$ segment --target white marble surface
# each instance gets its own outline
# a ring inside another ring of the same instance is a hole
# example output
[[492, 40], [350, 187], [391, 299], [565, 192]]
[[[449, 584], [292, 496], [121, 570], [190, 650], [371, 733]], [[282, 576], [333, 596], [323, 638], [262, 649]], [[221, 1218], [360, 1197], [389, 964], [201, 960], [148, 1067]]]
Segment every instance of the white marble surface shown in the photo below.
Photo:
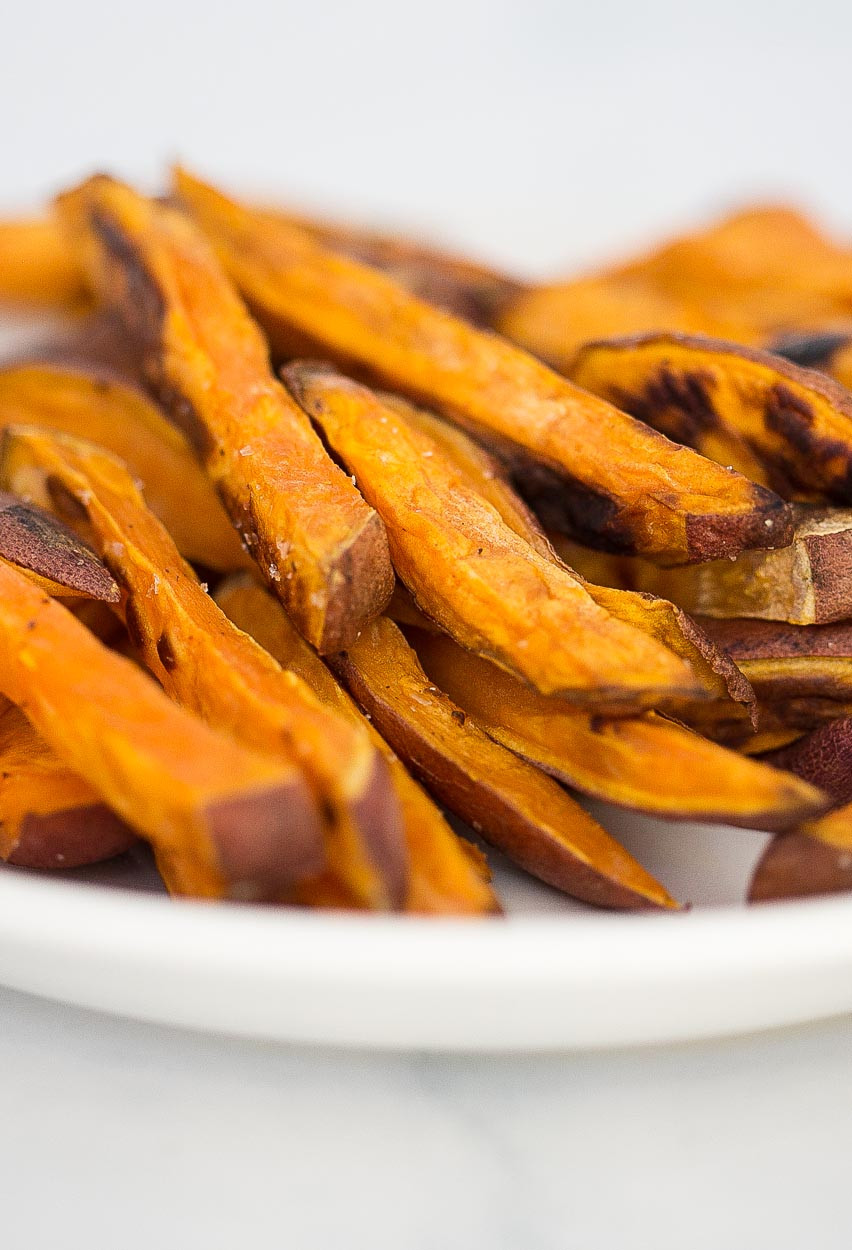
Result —
[[8, 1250], [149, 1250], [157, 1246], [196, 1250], [296, 1250], [623, 1250], [628, 1246], [661, 1250], [845, 1250], [852, 1238], [852, 1214], [848, 1200], [848, 1126], [852, 1117], [852, 1024], [849, 1020], [721, 1043], [620, 1053], [484, 1059], [339, 1053], [239, 1043], [112, 1019], [0, 990], [0, 1228]]

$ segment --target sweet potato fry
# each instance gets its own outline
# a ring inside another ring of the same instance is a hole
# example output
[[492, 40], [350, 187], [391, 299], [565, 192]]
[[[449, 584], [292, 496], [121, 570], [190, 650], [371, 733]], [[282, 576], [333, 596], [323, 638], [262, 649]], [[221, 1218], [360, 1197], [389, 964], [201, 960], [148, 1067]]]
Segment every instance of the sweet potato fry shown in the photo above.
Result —
[[177, 706], [137, 667], [103, 646], [68, 611], [8, 565], [0, 561], [0, 692], [19, 706], [62, 763], [85, 780], [113, 811], [150, 841], [156, 851], [158, 865], [172, 892], [211, 897], [270, 898], [321, 866], [321, 845], [314, 807], [297, 771], [285, 762], [246, 749]]
[[[512, 488], [496, 460], [460, 429], [396, 396], [382, 392], [380, 399], [406, 422], [437, 443], [442, 453], [464, 477], [466, 484], [495, 508], [507, 526], [528, 543], [543, 558], [583, 582], [588, 595], [613, 617], [649, 635], [687, 661], [709, 695], [718, 698], [728, 698], [752, 707], [754, 696], [745, 678], [725, 654], [713, 645], [686, 613], [666, 600], [648, 593], [636, 593], [587, 582], [559, 557], [535, 517]], [[412, 615], [408, 604], [400, 600], [398, 588], [386, 612], [392, 619], [422, 627], [423, 621]]]
[[0, 491], [0, 559], [27, 572], [30, 578], [49, 593], [70, 597], [82, 597], [116, 603], [120, 597], [119, 588], [109, 571], [95, 553], [64, 524], [48, 512], [12, 494]]
[[137, 840], [137, 834], [105, 805], [89, 784], [62, 763], [17, 707], [9, 703], [0, 713], [0, 858], [18, 866], [45, 869], [67, 869], [96, 863], [123, 853]]
[[768, 845], [754, 871], [748, 893], [748, 902], [755, 903], [826, 895], [852, 890], [852, 851], [832, 846], [801, 833], [787, 833], [776, 836]]
[[837, 805], [852, 804], [852, 717], [842, 717], [816, 729], [793, 743], [775, 750], [763, 757], [766, 761], [795, 774], [831, 795]]
[[25, 219], [0, 222], [0, 302], [63, 307], [82, 305], [86, 297], [85, 283], [77, 255], [58, 217], [51, 216], [41, 219]]
[[676, 906], [664, 889], [554, 782], [488, 737], [429, 681], [399, 629], [385, 617], [370, 625], [356, 642], [334, 661], [360, 704], [393, 747], [438, 799], [528, 872], [578, 898], [600, 906], [624, 908]]
[[733, 560], [717, 561], [691, 568], [661, 569], [648, 562], [625, 557], [606, 557], [575, 544], [557, 543], [558, 549], [584, 576], [610, 579], [617, 586], [663, 595], [689, 613], [706, 618], [752, 618], [807, 626], [844, 620], [852, 614], [852, 510], [807, 508], [800, 505], [796, 510], [796, 522], [790, 545], [777, 551], [743, 552]]
[[[298, 634], [280, 604], [248, 575], [239, 574], [227, 579], [216, 591], [215, 600], [233, 623], [256, 639], [278, 662], [304, 680], [323, 703], [350, 721], [366, 727], [376, 748], [382, 752], [390, 770], [395, 792], [400, 803], [409, 858], [409, 878], [404, 910], [422, 914], [480, 914], [498, 910], [498, 904], [479, 863], [471, 861], [470, 846], [459, 839], [424, 790], [417, 784], [371, 722], [365, 718], [325, 665]], [[318, 901], [335, 884], [326, 877], [300, 893], [304, 901]]]
[[[762, 708], [773, 702], [784, 705], [792, 714], [796, 700], [821, 700], [829, 702], [837, 709], [835, 715], [843, 715], [845, 706], [852, 701], [852, 622], [804, 627], [774, 622], [743, 619], [713, 620], [706, 618], [700, 623], [719, 646], [724, 647], [752, 684]], [[761, 711], [761, 725], [765, 728], [765, 717]]]
[[852, 503], [852, 396], [830, 379], [765, 352], [712, 339], [668, 333], [590, 343], [580, 351], [569, 376], [578, 384], [624, 409], [670, 437], [773, 488], [788, 497], [803, 493], [841, 503]]
[[498, 511], [471, 488], [434, 441], [384, 407], [372, 392], [325, 365], [297, 362], [284, 369], [285, 383], [306, 412], [320, 425], [330, 446], [354, 475], [363, 494], [385, 521], [396, 571], [424, 612], [465, 645], [483, 654], [546, 693], [556, 693], [580, 701], [631, 707], [651, 705], [665, 695], [701, 694], [701, 687], [686, 663], [635, 629], [621, 624], [596, 605], [580, 582], [537, 554], [504, 523]]
[[279, 225], [304, 231], [324, 247], [384, 272], [413, 294], [475, 324], [487, 327], [492, 323], [500, 308], [519, 291], [521, 283], [484, 265], [413, 238], [339, 222], [333, 222], [264, 206], [258, 210]]
[[748, 547], [774, 546], [786, 541], [789, 520], [786, 506], [774, 495], [674, 444], [602, 401], [589, 396], [508, 342], [488, 335], [416, 299], [384, 275], [320, 248], [307, 233], [254, 214], [179, 170], [176, 189], [220, 249], [219, 253], [280, 355], [317, 350], [427, 404], [472, 431], [504, 457], [557, 529], [564, 526], [605, 543], [670, 563], [719, 558]]
[[405, 893], [406, 867], [397, 807], [385, 766], [364, 732], [323, 707], [300, 678], [284, 670], [262, 648], [228, 621], [181, 558], [168, 534], [147, 508], [128, 471], [110, 454], [65, 435], [26, 427], [10, 427], [3, 438], [0, 476], [11, 483], [25, 482], [30, 493], [49, 498], [58, 488], [73, 499], [96, 546], [121, 582], [126, 596], [125, 612], [129, 633], [148, 666], [170, 695], [218, 727], [266, 754], [279, 755], [303, 769], [312, 782], [318, 801], [329, 813], [326, 855], [329, 870], [343, 881], [363, 906], [399, 905]]
[[736, 333], [739, 328], [717, 320], [686, 300], [668, 295], [641, 277], [629, 278], [603, 273], [566, 282], [528, 288], [507, 299], [495, 318], [496, 328], [509, 339], [562, 372], [569, 373], [578, 353], [587, 342], [615, 336], [666, 331], [701, 334]]
[[149, 505], [171, 533], [182, 555], [211, 569], [224, 572], [248, 566], [249, 561], [206, 474], [200, 468], [184, 438], [147, 396], [137, 389], [100, 371], [65, 368], [39, 361], [0, 369], [0, 428], [13, 424], [38, 425], [68, 433], [98, 444], [117, 454], [141, 481]]
[[418, 634], [415, 639], [417, 653], [428, 677], [470, 716], [488, 736], [583, 793], [665, 818], [708, 820], [771, 830], [791, 827], [827, 806], [827, 800], [814, 787], [776, 769], [728, 751], [677, 724], [651, 713], [639, 718], [608, 719], [575, 711], [524, 687], [486, 661], [460, 650], [449, 638]]
[[147, 200], [108, 178], [98, 176], [62, 199], [66, 214], [80, 229], [87, 274], [102, 301], [122, 316], [130, 334], [143, 353], [150, 378], [189, 436], [260, 570], [309, 640], [322, 651], [342, 648], [387, 603], [393, 584], [386, 537], [380, 520], [328, 456], [306, 418], [270, 373], [265, 342], [196, 227], [174, 210]]

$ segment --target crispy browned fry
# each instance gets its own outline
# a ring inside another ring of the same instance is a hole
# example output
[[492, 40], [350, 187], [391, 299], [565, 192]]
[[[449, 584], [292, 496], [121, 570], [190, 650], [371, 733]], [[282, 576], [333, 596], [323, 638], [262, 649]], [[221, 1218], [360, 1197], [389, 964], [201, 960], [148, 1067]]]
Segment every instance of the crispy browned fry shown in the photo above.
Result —
[[470, 430], [501, 453], [553, 524], [670, 563], [716, 558], [750, 547], [774, 546], [785, 541], [790, 522], [785, 504], [769, 492], [674, 444], [602, 401], [588, 395], [506, 341], [484, 333], [416, 299], [384, 275], [319, 247], [308, 233], [252, 213], [181, 171], [175, 176], [178, 192], [216, 243], [225, 262], [279, 354], [290, 355], [315, 350], [368, 373], [386, 385], [422, 401]]
[[831, 379], [762, 351], [712, 339], [667, 333], [593, 342], [582, 348], [569, 375], [578, 384], [624, 409], [672, 438], [787, 495], [816, 495], [839, 503], [852, 503], [852, 396]]
[[392, 573], [383, 526], [345, 475], [332, 463], [305, 417], [269, 371], [266, 344], [197, 228], [179, 213], [104, 177], [97, 177], [62, 199], [67, 215], [80, 228], [87, 274], [100, 299], [123, 317], [129, 332], [143, 353], [150, 378], [189, 437], [263, 575], [305, 635], [320, 650], [336, 650], [345, 645], [386, 604], [392, 589]]
[[580, 899], [601, 906], [625, 908], [676, 906], [666, 891], [577, 804], [557, 784], [488, 737], [447, 696], [431, 684], [397, 626], [386, 618], [374, 622], [335, 662], [359, 702], [388, 741], [436, 797], [514, 861], [538, 878]]
[[668, 695], [701, 694], [701, 686], [685, 662], [639, 631], [617, 621], [596, 605], [583, 586], [563, 570], [538, 555], [506, 525], [499, 513], [465, 479], [428, 435], [406, 424], [368, 389], [340, 375], [331, 366], [295, 362], [283, 374], [290, 391], [321, 428], [329, 444], [358, 481], [361, 491], [385, 521], [396, 571], [421, 609], [460, 641], [545, 692], [563, 695], [578, 701], [625, 707], [648, 706]]
[[105, 447], [122, 458], [141, 481], [148, 504], [166, 526], [184, 557], [214, 570], [227, 571], [247, 566], [248, 558], [206, 474], [202, 471], [182, 435], [143, 392], [101, 371], [67, 368], [45, 363], [36, 362], [0, 369], [0, 427], [15, 424], [38, 425], [72, 434]]
[[748, 901], [754, 903], [825, 895], [852, 890], [852, 852], [841, 847], [834, 847], [802, 833], [785, 833], [777, 836], [771, 840], [754, 870], [748, 893]]
[[62, 763], [17, 707], [8, 703], [0, 712], [0, 859], [25, 867], [45, 869], [66, 869], [96, 863], [122, 853], [137, 840], [137, 833], [106, 806], [88, 783]]
[[49, 593], [70, 597], [81, 597], [116, 603], [120, 597], [119, 588], [109, 571], [91, 548], [80, 540], [68, 527], [51, 514], [14, 494], [0, 490], [0, 559], [27, 572], [30, 579]]
[[[349, 720], [367, 726], [371, 739], [386, 759], [401, 808], [409, 860], [409, 881], [404, 910], [424, 914], [479, 914], [499, 910], [481, 863], [470, 857], [471, 846], [457, 837], [433, 802], [411, 776], [371, 722], [366, 719], [313, 650], [300, 637], [281, 606], [270, 594], [245, 573], [228, 578], [216, 591], [215, 600], [230, 619], [257, 640], [283, 666], [304, 680], [322, 702]], [[300, 894], [307, 902], [333, 901], [345, 905], [345, 893], [331, 899], [335, 884], [328, 875]]]
[[145, 673], [104, 646], [65, 609], [10, 566], [0, 561], [0, 692], [24, 710], [28, 719], [64, 764], [83, 779], [124, 820], [152, 843], [164, 878], [173, 892], [208, 897], [270, 898], [321, 866], [321, 846], [314, 808], [296, 770], [285, 762], [247, 749], [174, 704]]
[[852, 614], [852, 511], [841, 509], [816, 509], [798, 505], [795, 512], [796, 522], [790, 545], [777, 551], [741, 553], [736, 559], [714, 562], [686, 569], [661, 569], [645, 561], [623, 557], [604, 557], [576, 544], [557, 543], [559, 551], [585, 577], [609, 579], [615, 586], [649, 592], [669, 598], [686, 611], [702, 617], [762, 619], [806, 626], [844, 620]]
[[837, 805], [852, 803], [852, 718], [842, 717], [816, 729], [794, 742], [769, 753], [764, 758], [775, 766], [792, 772], [831, 795]]
[[171, 696], [217, 726], [265, 753], [282, 756], [309, 776], [318, 801], [329, 814], [326, 854], [328, 867], [363, 905], [377, 907], [401, 904], [406, 885], [406, 859], [401, 837], [398, 809], [384, 765], [365, 733], [323, 707], [300, 678], [283, 670], [262, 648], [228, 621], [179, 555], [169, 535], [146, 506], [126, 469], [110, 454], [65, 435], [26, 427], [10, 427], [3, 438], [0, 477], [10, 483], [25, 481], [30, 491], [48, 499], [58, 488], [72, 499], [97, 549], [112, 568], [126, 593], [125, 614], [131, 639], [141, 651], [147, 665]]
[[483, 264], [441, 249], [415, 238], [383, 232], [347, 223], [324, 220], [262, 205], [257, 211], [279, 224], [303, 230], [323, 246], [384, 272], [416, 296], [479, 325], [488, 327], [506, 302], [522, 288], [519, 282]]
[[564, 373], [570, 370], [580, 349], [588, 342], [611, 336], [675, 330], [686, 333], [717, 334], [734, 332], [734, 326], [719, 321], [686, 300], [668, 295], [640, 276], [630, 278], [603, 273], [554, 284], [527, 288], [508, 299], [496, 316], [496, 328], [510, 339]]
[[577, 712], [526, 688], [485, 661], [459, 649], [449, 638], [416, 634], [417, 653], [428, 676], [493, 739], [583, 793], [667, 818], [718, 820], [748, 827], [775, 829], [792, 827], [811, 813], [826, 809], [827, 800], [814, 788], [796, 778], [748, 758], [734, 754], [675, 723], [651, 713], [639, 718], [609, 719]]
[[86, 296], [85, 284], [77, 255], [58, 218], [50, 216], [42, 219], [25, 219], [0, 222], [0, 301], [15, 303], [65, 307], [83, 303]]
[[773, 702], [793, 713], [795, 700], [821, 700], [829, 702], [836, 708], [835, 716], [844, 715], [844, 707], [852, 701], [852, 622], [804, 627], [775, 622], [742, 619], [714, 620], [707, 618], [700, 623], [718, 645], [725, 648], [753, 685], [761, 707], [761, 727], [766, 728], [763, 709]]
[[[536, 518], [515, 492], [495, 459], [460, 429], [396, 396], [382, 392], [380, 399], [403, 419], [438, 444], [442, 453], [464, 477], [466, 484], [494, 507], [507, 525], [542, 557], [583, 582], [590, 597], [613, 617], [646, 633], [687, 661], [707, 692], [715, 698], [729, 698], [752, 707], [754, 696], [745, 678], [725, 654], [713, 645], [686, 613], [665, 599], [648, 593], [638, 593], [589, 583], [560, 559]], [[418, 609], [401, 598], [398, 587], [387, 610], [392, 619], [422, 627], [424, 622], [413, 615]], [[621, 558], [603, 555], [602, 560], [617, 560]]]

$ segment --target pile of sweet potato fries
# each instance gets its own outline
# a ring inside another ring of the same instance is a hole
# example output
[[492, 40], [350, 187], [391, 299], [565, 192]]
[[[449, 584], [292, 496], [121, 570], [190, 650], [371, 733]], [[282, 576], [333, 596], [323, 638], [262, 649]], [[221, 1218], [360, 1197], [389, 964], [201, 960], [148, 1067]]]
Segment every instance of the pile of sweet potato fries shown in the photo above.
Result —
[[852, 393], [852, 253], [792, 210], [752, 208], [628, 263], [566, 282], [532, 286], [428, 246], [236, 200], [178, 169], [166, 198], [149, 198], [105, 175], [62, 194], [42, 219], [0, 223], [0, 301], [9, 308], [60, 313], [62, 328], [0, 367], [0, 858], [30, 868], [75, 867], [111, 858], [144, 838], [171, 893], [183, 896], [461, 916], [499, 912], [485, 855], [448, 822], [449, 813], [538, 879], [592, 905], [674, 909], [680, 905], [572, 796], [575, 792], [669, 819], [722, 822], [775, 833], [749, 889], [756, 900], [852, 889]]

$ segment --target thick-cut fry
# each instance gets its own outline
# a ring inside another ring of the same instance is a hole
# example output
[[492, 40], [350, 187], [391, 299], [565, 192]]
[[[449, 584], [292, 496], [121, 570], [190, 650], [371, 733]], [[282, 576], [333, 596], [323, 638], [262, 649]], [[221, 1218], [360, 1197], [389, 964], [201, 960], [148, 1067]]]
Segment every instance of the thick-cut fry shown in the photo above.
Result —
[[602, 401], [583, 392], [522, 351], [416, 299], [384, 275], [319, 247], [307, 232], [272, 221], [238, 205], [183, 172], [176, 175], [178, 192], [216, 243], [227, 266], [279, 353], [287, 355], [317, 349], [345, 364], [353, 363], [395, 390], [401, 390], [470, 429], [505, 458], [556, 528], [566, 525], [579, 534], [670, 563], [719, 558], [748, 547], [775, 546], [786, 541], [789, 519], [786, 506], [769, 492], [674, 444]]
[[413, 238], [343, 223], [317, 219], [274, 208], [260, 208], [260, 212], [286, 227], [303, 230], [320, 244], [351, 259], [381, 270], [416, 296], [479, 325], [489, 326], [504, 304], [520, 290], [520, 283], [484, 265]]
[[676, 906], [666, 891], [577, 804], [557, 784], [488, 737], [428, 679], [397, 626], [384, 617], [367, 628], [355, 644], [335, 660], [354, 695], [387, 740], [437, 798], [513, 860], [535, 876], [587, 902], [610, 907]]
[[106, 447], [124, 460], [135, 476], [141, 480], [148, 504], [166, 526], [184, 557], [214, 570], [228, 571], [244, 567], [249, 563], [235, 531], [211, 485], [181, 434], [143, 392], [104, 373], [35, 362], [0, 369], [0, 428], [14, 424], [38, 425], [60, 430]]
[[606, 719], [577, 712], [524, 687], [488, 663], [459, 649], [449, 638], [417, 634], [416, 651], [429, 678], [469, 715], [490, 737], [579, 791], [608, 801], [668, 818], [711, 820], [764, 829], [786, 829], [827, 806], [827, 799], [810, 785], [759, 762], [733, 754], [681, 726], [652, 714], [639, 718]]
[[[646, 633], [687, 661], [709, 694], [717, 698], [729, 698], [752, 707], [755, 699], [747, 681], [726, 655], [712, 644], [689, 616], [669, 601], [649, 593], [638, 593], [589, 583], [560, 559], [537, 520], [510, 485], [497, 462], [489, 453], [456, 427], [397, 396], [381, 393], [381, 400], [407, 422], [438, 444], [442, 452], [464, 476], [466, 483], [496, 509], [505, 523], [544, 559], [557, 565], [577, 580], [582, 581], [589, 596], [613, 617]], [[386, 612], [393, 619], [409, 624], [423, 626], [409, 611], [397, 588]]]
[[285, 762], [246, 749], [177, 706], [137, 667], [103, 646], [69, 612], [9, 566], [0, 561], [0, 692], [17, 704], [63, 763], [85, 780], [117, 814], [153, 844], [161, 872], [173, 892], [210, 897], [270, 898], [321, 866], [321, 845], [315, 811], [297, 771]]
[[852, 510], [817, 509], [800, 506], [796, 510], [796, 523], [790, 545], [777, 551], [743, 552], [734, 560], [718, 561], [690, 568], [660, 569], [649, 562], [625, 557], [607, 557], [576, 544], [557, 543], [558, 551], [588, 578], [606, 578], [619, 587], [643, 591], [667, 597], [687, 612], [703, 617], [759, 619], [805, 625], [830, 623], [852, 617]]
[[[742, 619], [714, 620], [707, 618], [700, 623], [719, 646], [724, 647], [751, 682], [762, 708], [772, 701], [793, 713], [795, 700], [827, 700], [836, 708], [835, 716], [844, 715], [843, 708], [852, 701], [852, 622], [804, 627], [774, 622]], [[766, 728], [764, 715], [761, 711], [761, 727]]]
[[668, 295], [643, 278], [620, 277], [605, 273], [562, 283], [532, 287], [507, 300], [495, 319], [496, 328], [508, 338], [562, 372], [569, 372], [580, 349], [588, 342], [614, 336], [675, 330], [686, 333], [713, 334], [732, 331], [733, 327], [723, 324], [686, 300]]
[[26, 571], [31, 580], [49, 593], [71, 597], [81, 597], [116, 603], [120, 597], [119, 588], [106, 567], [90, 548], [56, 517], [13, 494], [0, 491], [0, 559]]
[[293, 395], [321, 427], [328, 442], [355, 477], [362, 492], [385, 521], [396, 571], [422, 610], [466, 646], [488, 657], [546, 693], [557, 693], [578, 701], [626, 707], [649, 706], [667, 695], [701, 694], [701, 687], [686, 663], [645, 635], [616, 620], [596, 605], [583, 586], [566, 572], [540, 557], [504, 523], [499, 513], [471, 487], [433, 439], [404, 423], [366, 388], [340, 375], [330, 366], [298, 362], [287, 367], [283, 375]]
[[852, 718], [842, 717], [816, 729], [795, 742], [769, 753], [763, 758], [775, 766], [792, 772], [831, 795], [837, 805], [852, 804]]
[[62, 763], [17, 707], [9, 703], [0, 713], [0, 859], [25, 867], [45, 869], [67, 869], [92, 864], [111, 858], [128, 849], [138, 839], [135, 831], [105, 805], [89, 784]]
[[166, 532], [146, 506], [126, 469], [107, 452], [60, 434], [24, 427], [10, 427], [3, 438], [1, 473], [4, 481], [27, 484], [28, 490], [49, 495], [53, 481], [78, 503], [95, 544], [127, 593], [125, 612], [131, 638], [144, 656], [146, 664], [172, 696], [220, 728], [268, 754], [279, 754], [306, 771], [330, 817], [326, 854], [329, 868], [365, 906], [399, 905], [405, 893], [406, 866], [397, 808], [385, 766], [364, 733], [324, 708], [297, 675], [285, 671], [254, 641], [233, 626], [206, 594]]
[[382, 523], [342, 472], [330, 460], [307, 420], [269, 371], [266, 344], [196, 227], [174, 210], [144, 198], [109, 178], [97, 177], [62, 199], [67, 214], [80, 230], [88, 277], [102, 301], [122, 316], [133, 339], [143, 352], [151, 380], [188, 434], [262, 574], [290, 612], [303, 634], [323, 652], [344, 647], [387, 602], [394, 582]]
[[852, 852], [842, 847], [834, 847], [802, 833], [788, 833], [775, 836], [768, 845], [754, 871], [748, 893], [748, 902], [755, 903], [827, 895], [852, 890]]
[[765, 352], [717, 340], [668, 333], [589, 343], [579, 354], [570, 375], [577, 384], [614, 403], [668, 436], [789, 496], [795, 494], [816, 495], [841, 503], [852, 503], [852, 395], [830, 379]]
[[43, 219], [25, 219], [0, 222], [0, 301], [4, 302], [62, 307], [83, 304], [86, 295], [85, 283], [77, 255], [58, 218], [51, 216]]
[[[227, 579], [216, 591], [215, 600], [233, 623], [256, 639], [280, 664], [304, 680], [322, 702], [349, 720], [367, 727], [374, 745], [384, 754], [401, 808], [409, 860], [409, 881], [404, 910], [422, 914], [480, 914], [498, 910], [497, 900], [482, 874], [482, 865], [470, 859], [471, 845], [460, 841], [432, 801], [412, 777], [370, 721], [366, 719], [313, 650], [300, 637], [281, 606], [248, 575], [239, 574]], [[335, 886], [328, 873], [323, 880], [300, 892], [304, 901], [319, 901]]]

